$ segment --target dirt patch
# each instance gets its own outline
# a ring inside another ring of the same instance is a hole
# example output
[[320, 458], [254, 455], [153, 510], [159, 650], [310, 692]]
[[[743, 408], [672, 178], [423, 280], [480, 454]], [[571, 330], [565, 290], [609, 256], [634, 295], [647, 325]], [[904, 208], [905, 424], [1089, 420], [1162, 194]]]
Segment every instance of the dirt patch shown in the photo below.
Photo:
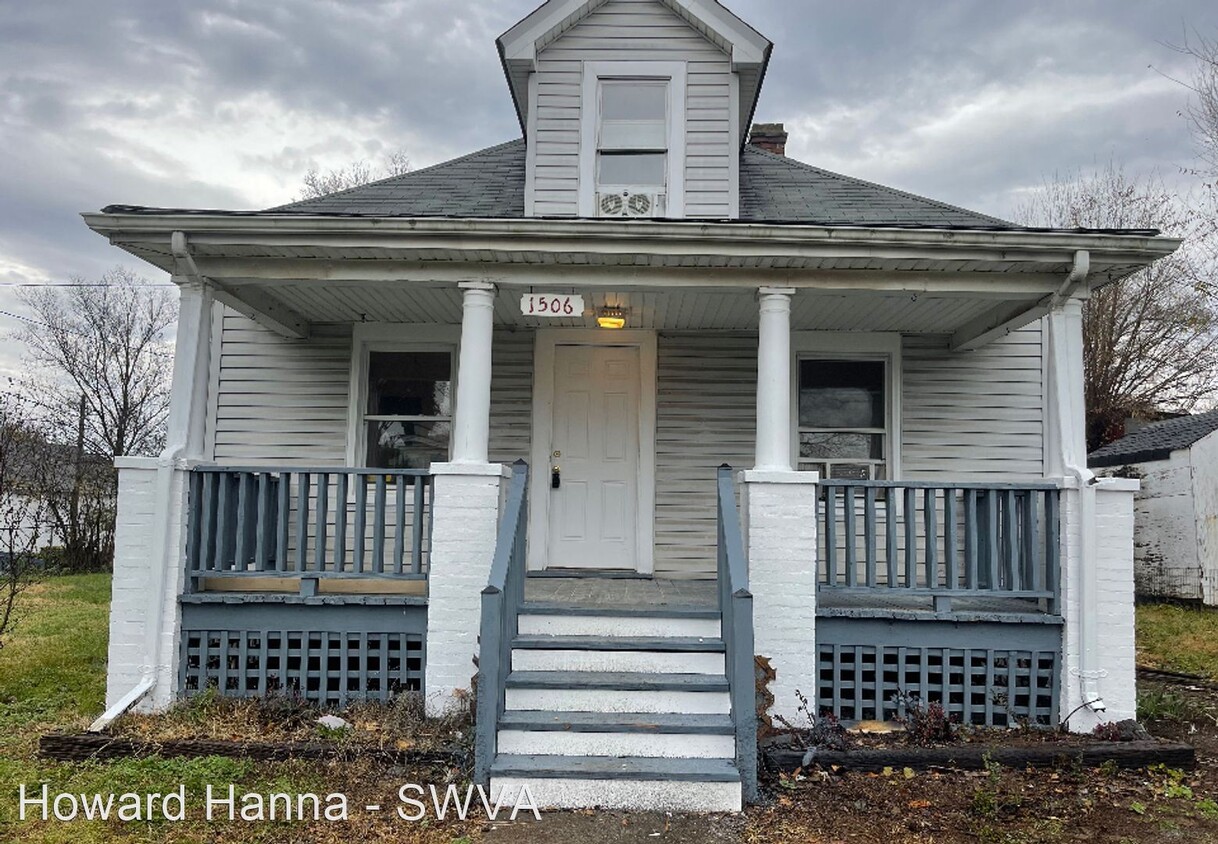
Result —
[[164, 713], [153, 715], [127, 714], [114, 723], [107, 734], [114, 737], [157, 743], [197, 740], [266, 744], [303, 744], [323, 742], [342, 748], [391, 752], [450, 752], [455, 748], [472, 747], [472, 719], [469, 711], [458, 711], [446, 719], [427, 719], [421, 695], [403, 695], [389, 703], [355, 703], [337, 713], [350, 727], [331, 729], [317, 722], [323, 712], [301, 698], [286, 695], [255, 699], [235, 699], [205, 694], [181, 702]]
[[[943, 771], [918, 772], [899, 768], [871, 774], [816, 768], [768, 780], [769, 802], [748, 811], [745, 842], [905, 842], [1038, 844], [1042, 842], [1085, 841], [1089, 844], [1129, 844], [1133, 842], [1218, 842], [1218, 691], [1186, 682], [1143, 681], [1140, 685], [1143, 700], [1153, 703], [1158, 717], [1146, 719], [1155, 737], [1188, 741], [1196, 747], [1197, 766], [1191, 773], [1162, 766], [1120, 772], [1112, 765], [1094, 768], [1069, 765], [1050, 770], [1029, 770], [994, 765], [977, 772]], [[1061, 743], [1065, 748], [1088, 740], [1037, 731], [1009, 733], [1010, 746]], [[900, 736], [868, 736], [863, 743], [871, 746], [900, 744]], [[982, 730], [967, 737], [980, 742], [988, 735]]]

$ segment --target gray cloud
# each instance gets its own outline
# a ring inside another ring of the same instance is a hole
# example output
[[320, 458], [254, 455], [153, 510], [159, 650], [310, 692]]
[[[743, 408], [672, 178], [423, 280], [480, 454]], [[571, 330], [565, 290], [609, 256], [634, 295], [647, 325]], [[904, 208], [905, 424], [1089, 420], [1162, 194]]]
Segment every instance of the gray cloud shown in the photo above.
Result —
[[[0, 281], [93, 276], [112, 264], [132, 261], [83, 228], [77, 213], [113, 202], [206, 207], [264, 207], [293, 198], [302, 175], [311, 165], [330, 167], [404, 147], [421, 166], [518, 136], [519, 131], [492, 41], [540, 0], [301, 0], [276, 4], [262, 0], [114, 0], [59, 0], [53, 3], [0, 2], [0, 150]], [[1140, 172], [1154, 169], [1172, 180], [1193, 160], [1192, 146], [1179, 112], [1188, 92], [1162, 75], [1188, 76], [1188, 63], [1165, 44], [1180, 41], [1187, 27], [1218, 31], [1218, 9], [1210, 0], [1045, 2], [851, 0], [727, 0], [734, 10], [777, 43], [757, 117], [787, 122], [792, 132], [791, 154], [809, 162], [1000, 215], [1010, 214], [1022, 193], [1049, 175], [1115, 159]], [[0, 370], [11, 369], [16, 352], [10, 340], [0, 341]], [[10, 289], [0, 289], [0, 310], [14, 310]]]

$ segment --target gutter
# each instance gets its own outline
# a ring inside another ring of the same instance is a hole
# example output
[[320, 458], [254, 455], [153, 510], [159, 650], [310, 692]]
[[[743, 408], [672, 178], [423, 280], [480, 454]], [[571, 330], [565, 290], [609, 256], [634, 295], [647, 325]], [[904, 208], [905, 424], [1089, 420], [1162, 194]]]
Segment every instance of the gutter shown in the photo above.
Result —
[[[164, 619], [166, 580], [170, 560], [176, 556], [176, 548], [172, 547], [168, 505], [171, 497], [174, 470], [186, 454], [189, 445], [190, 427], [186, 426], [170, 426], [168, 441], [158, 460], [157, 473], [157, 518], [152, 549], [160, 549], [159, 563], [153, 566], [148, 587], [153, 600], [149, 613], [145, 616], [144, 645], [145, 663], [140, 681], [90, 725], [89, 732], [101, 732], [155, 688], [163, 641], [162, 630]], [[180, 267], [185, 267], [190, 278], [199, 283], [206, 283], [199, 274], [188, 248], [185, 234], [176, 230], [171, 237], [171, 250]], [[193, 368], [195, 355], [190, 355]]]
[[411, 251], [446, 250], [480, 256], [489, 251], [517, 255], [585, 252], [589, 254], [633, 256], [650, 255], [661, 261], [714, 257], [730, 262], [777, 259], [871, 258], [879, 267], [888, 261], [919, 259], [1000, 264], [1007, 268], [1013, 263], [1067, 265], [1079, 250], [1086, 250], [1096, 271], [1123, 275], [1175, 251], [1181, 241], [1140, 232], [1130, 234], [885, 228], [662, 221], [625, 221], [525, 218], [509, 220], [437, 218], [327, 217], [292, 214], [237, 216], [218, 214], [134, 213], [124, 211], [82, 214], [88, 226], [122, 248], [147, 244], [168, 261], [171, 232], [188, 229], [193, 245], [212, 252], [226, 245], [300, 246]]

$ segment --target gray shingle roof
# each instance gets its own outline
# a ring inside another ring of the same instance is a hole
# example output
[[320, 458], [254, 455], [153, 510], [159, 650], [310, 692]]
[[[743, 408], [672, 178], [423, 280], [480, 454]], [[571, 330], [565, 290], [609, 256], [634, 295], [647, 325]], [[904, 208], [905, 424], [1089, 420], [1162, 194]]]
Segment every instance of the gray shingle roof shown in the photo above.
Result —
[[1089, 455], [1089, 465], [1094, 468], [1115, 466], [1167, 459], [1173, 451], [1187, 448], [1218, 429], [1218, 409], [1204, 413], [1176, 418], [1151, 424], [1136, 432], [1096, 450]]
[[[740, 178], [741, 221], [838, 225], [881, 225], [1018, 228], [1011, 223], [901, 191], [834, 173], [747, 146], [742, 154]], [[372, 216], [513, 218], [524, 217], [525, 141], [515, 140], [444, 163], [327, 196], [267, 209], [279, 213], [367, 215]]]
[[268, 209], [273, 212], [401, 217], [515, 218], [524, 216], [525, 144], [522, 138], [433, 166], [314, 199], [310, 199]]
[[916, 195], [821, 169], [749, 146], [742, 153], [740, 176], [740, 218], [745, 221], [839, 225], [889, 225], [1018, 228], [1012, 223]]

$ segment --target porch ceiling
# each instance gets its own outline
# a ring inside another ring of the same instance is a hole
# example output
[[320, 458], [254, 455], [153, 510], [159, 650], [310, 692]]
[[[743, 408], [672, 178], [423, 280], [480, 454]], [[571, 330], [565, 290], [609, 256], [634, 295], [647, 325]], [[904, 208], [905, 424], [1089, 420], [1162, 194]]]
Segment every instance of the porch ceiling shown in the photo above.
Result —
[[[665, 330], [756, 330], [758, 323], [758, 305], [754, 290], [682, 289], [667, 291], [616, 290], [588, 290], [575, 286], [562, 292], [583, 293], [586, 312], [572, 319], [541, 319], [521, 314], [519, 288], [499, 289], [495, 302], [495, 320], [498, 325], [524, 328], [547, 327], [595, 327], [597, 310], [606, 306], [623, 308], [630, 328]], [[835, 294], [800, 289], [792, 300], [792, 327], [798, 330], [892, 331], [915, 333], [953, 333], [957, 328], [994, 307], [993, 299], [920, 295], [867, 293]], [[273, 295], [309, 322], [459, 323], [461, 319], [461, 293], [453, 285], [381, 285], [348, 285], [337, 288], [309, 285], [277, 286]]]

